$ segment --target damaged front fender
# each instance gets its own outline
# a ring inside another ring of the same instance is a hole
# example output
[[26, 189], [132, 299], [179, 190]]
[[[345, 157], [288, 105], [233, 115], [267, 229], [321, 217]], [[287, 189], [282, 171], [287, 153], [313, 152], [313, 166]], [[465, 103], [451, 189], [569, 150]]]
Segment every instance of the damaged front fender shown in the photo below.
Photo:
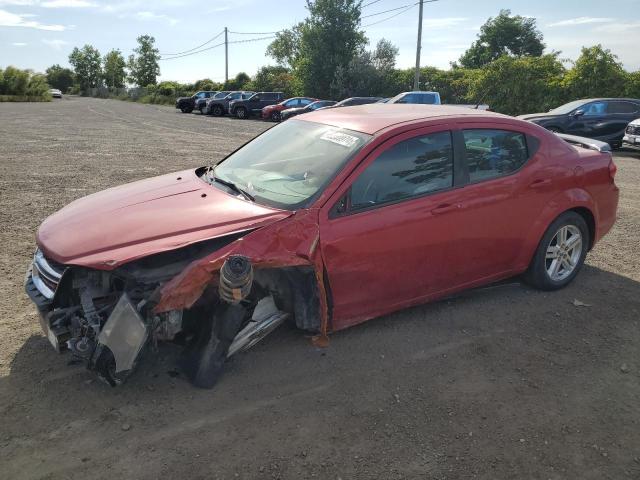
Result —
[[324, 264], [319, 246], [319, 234], [318, 209], [298, 211], [293, 215], [276, 223], [254, 231], [207, 256], [191, 263], [180, 273], [162, 287], [159, 298], [154, 310], [157, 313], [190, 308], [195, 304], [209, 285], [217, 286], [219, 282], [219, 273], [226, 259], [233, 254], [248, 257], [256, 270], [262, 269], [306, 266], [310, 266], [314, 269], [320, 306], [320, 329], [321, 337], [325, 337], [329, 327], [328, 302], [324, 276]]

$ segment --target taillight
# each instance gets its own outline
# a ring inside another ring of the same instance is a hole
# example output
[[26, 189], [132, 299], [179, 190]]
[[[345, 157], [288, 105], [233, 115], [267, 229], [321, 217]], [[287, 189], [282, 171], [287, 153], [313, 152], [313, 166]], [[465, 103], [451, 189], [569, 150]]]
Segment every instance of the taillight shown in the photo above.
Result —
[[610, 178], [612, 182], [615, 180], [615, 176], [617, 172], [617, 167], [612, 158], [609, 163], [609, 170]]

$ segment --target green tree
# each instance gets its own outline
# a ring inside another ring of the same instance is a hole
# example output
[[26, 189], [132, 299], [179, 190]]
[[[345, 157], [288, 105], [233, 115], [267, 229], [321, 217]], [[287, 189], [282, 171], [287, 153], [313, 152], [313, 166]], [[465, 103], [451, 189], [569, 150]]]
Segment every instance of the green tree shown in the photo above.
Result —
[[322, 98], [328, 97], [335, 82], [336, 73], [340, 67], [343, 72], [362, 51], [367, 42], [364, 32], [360, 30], [361, 0], [307, 0], [308, 17], [301, 23], [288, 30], [281, 32], [268, 48], [266, 52], [282, 65], [292, 66], [295, 80], [305, 94]]
[[103, 76], [106, 85], [111, 88], [122, 88], [125, 86], [126, 72], [125, 70], [126, 66], [126, 62], [121, 52], [117, 49], [113, 49], [104, 56], [103, 61]]
[[546, 111], [562, 102], [562, 80], [565, 70], [556, 53], [535, 57], [517, 57], [503, 56], [483, 68], [473, 82], [467, 96], [475, 102], [489, 104], [492, 110], [511, 115], [515, 115], [539, 111]]
[[157, 78], [160, 74], [160, 68], [158, 63], [160, 56], [159, 51], [155, 46], [155, 41], [154, 37], [148, 35], [144, 35], [137, 38], [138, 46], [134, 49], [135, 55], [129, 55], [128, 67], [130, 72], [130, 79], [138, 86], [144, 87], [150, 85], [155, 85], [157, 82]]
[[74, 82], [74, 75], [72, 69], [64, 68], [57, 64], [50, 66], [46, 71], [46, 76], [47, 82], [52, 88], [56, 88], [66, 93], [73, 84]]
[[534, 18], [523, 17], [519, 15], [512, 16], [510, 10], [501, 10], [497, 17], [489, 19], [481, 28], [477, 39], [465, 53], [460, 57], [459, 61], [462, 66], [468, 68], [479, 68], [504, 55], [521, 56], [541, 56], [545, 47], [542, 34], [538, 29]]
[[15, 95], [22, 96], [26, 95], [30, 77], [30, 72], [26, 70], [21, 70], [12, 66], [8, 66], [3, 73], [2, 87], [1, 88], [3, 94], [10, 95]]
[[640, 69], [639, 71], [628, 73], [627, 81], [627, 85], [625, 93], [626, 97], [636, 98], [640, 98]]
[[69, 63], [74, 67], [75, 75], [80, 87], [81, 91], [86, 92], [89, 88], [98, 87], [100, 84], [102, 76], [101, 57], [99, 51], [90, 45], [86, 44], [80, 49], [75, 47], [69, 57]]
[[250, 76], [244, 72], [239, 72], [234, 79], [227, 81], [223, 86], [223, 90], [238, 90], [249, 89], [246, 88], [251, 80]]
[[481, 99], [474, 98], [470, 93], [471, 87], [479, 76], [481, 71], [477, 69], [453, 68], [449, 70], [443, 70], [433, 67], [426, 67], [421, 69], [422, 88], [426, 90], [436, 91], [440, 93], [443, 103], [453, 104], [468, 103], [480, 103]]
[[600, 45], [582, 48], [581, 54], [574, 64], [573, 68], [569, 71], [564, 79], [564, 84], [571, 99], [598, 97], [619, 97], [624, 96], [628, 77], [617, 57], [609, 49], [605, 49]]
[[355, 96], [390, 95], [387, 88], [394, 69], [398, 49], [387, 40], [381, 39], [373, 51], [362, 51], [345, 66], [338, 66], [331, 87], [331, 97], [339, 99]]
[[28, 84], [25, 92], [27, 96], [34, 97], [49, 97], [49, 86], [47, 82], [47, 77], [42, 74], [34, 74], [30, 76]]
[[297, 95], [295, 83], [292, 75], [289, 69], [283, 66], [263, 66], [258, 71], [250, 82], [246, 86], [247, 89], [255, 91], [282, 91], [287, 97]]

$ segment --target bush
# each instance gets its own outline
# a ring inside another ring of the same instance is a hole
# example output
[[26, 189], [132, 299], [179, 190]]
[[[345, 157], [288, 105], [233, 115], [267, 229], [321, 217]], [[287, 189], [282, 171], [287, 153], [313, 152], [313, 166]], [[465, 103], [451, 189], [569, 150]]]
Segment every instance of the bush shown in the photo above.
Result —
[[22, 70], [9, 66], [4, 71], [0, 68], [0, 93], [3, 102], [12, 101], [50, 101], [49, 86], [46, 81], [46, 77], [41, 74], [35, 74], [29, 70]]

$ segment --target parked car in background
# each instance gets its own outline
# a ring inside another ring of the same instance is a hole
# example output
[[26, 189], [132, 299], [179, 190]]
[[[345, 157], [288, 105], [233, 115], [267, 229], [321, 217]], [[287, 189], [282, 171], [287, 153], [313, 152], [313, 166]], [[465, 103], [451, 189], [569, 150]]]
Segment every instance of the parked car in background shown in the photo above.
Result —
[[246, 91], [235, 91], [222, 98], [208, 99], [202, 113], [215, 116], [221, 116], [229, 113], [229, 107], [230, 103], [236, 100], [245, 99], [249, 98], [256, 92]]
[[259, 92], [246, 99], [241, 99], [233, 101], [229, 104], [229, 113], [241, 119], [246, 119], [253, 115], [260, 115], [263, 108], [283, 101], [284, 97], [284, 92]]
[[626, 127], [622, 142], [623, 146], [629, 147], [640, 148], [640, 118], [639, 118], [629, 123], [630, 124]]
[[269, 119], [273, 121], [280, 121], [280, 115], [283, 110], [294, 108], [302, 108], [316, 101], [317, 99], [306, 97], [294, 97], [273, 105], [269, 105], [263, 108], [261, 112], [262, 119]]
[[176, 108], [181, 110], [182, 113], [191, 113], [195, 109], [196, 101], [203, 98], [205, 99], [209, 98], [214, 95], [217, 91], [198, 91], [193, 95], [189, 97], [180, 97], [176, 99], [175, 106]]
[[321, 108], [335, 105], [338, 102], [330, 100], [319, 100], [306, 105], [305, 107], [291, 108], [281, 111], [280, 118], [282, 122], [292, 117], [302, 114], [317, 110]]
[[322, 109], [331, 108], [338, 108], [342, 107], [362, 105], [376, 103], [384, 98], [381, 97], [351, 97], [340, 101], [333, 105], [325, 107], [322, 107]]
[[426, 105], [369, 105], [317, 110], [271, 128], [226, 157], [214, 167], [194, 168], [116, 187], [79, 199], [47, 218], [38, 229], [34, 259], [25, 279], [25, 290], [38, 309], [43, 330], [56, 351], [66, 350], [114, 386], [133, 370], [143, 350], [163, 340], [185, 345], [180, 368], [196, 386], [213, 387], [227, 358], [252, 346], [288, 318], [302, 330], [325, 335], [404, 308], [444, 297], [466, 289], [522, 274], [528, 283], [541, 290], [557, 290], [571, 283], [580, 271], [588, 251], [610, 230], [615, 221], [619, 193], [614, 180], [616, 170], [608, 144], [588, 139], [559, 136], [527, 121], [476, 110]]
[[195, 105], [195, 110], [199, 110], [202, 115], [206, 106], [206, 102], [210, 99], [218, 99], [223, 98], [228, 95], [232, 91], [219, 91], [221, 92], [216, 92], [212, 94], [209, 98], [197, 98]]
[[528, 120], [554, 132], [566, 133], [595, 139], [606, 142], [615, 148], [620, 146], [628, 124], [640, 116], [640, 100], [628, 98], [593, 98], [573, 101], [551, 110], [546, 113], [542, 113], [519, 115], [519, 119]]
[[412, 91], [410, 92], [403, 92], [389, 99], [384, 103], [391, 104], [416, 104], [441, 105], [440, 93], [431, 91]]
[[50, 89], [49, 91], [50, 95], [54, 98], [62, 98], [62, 94], [61, 90], [57, 89]]

